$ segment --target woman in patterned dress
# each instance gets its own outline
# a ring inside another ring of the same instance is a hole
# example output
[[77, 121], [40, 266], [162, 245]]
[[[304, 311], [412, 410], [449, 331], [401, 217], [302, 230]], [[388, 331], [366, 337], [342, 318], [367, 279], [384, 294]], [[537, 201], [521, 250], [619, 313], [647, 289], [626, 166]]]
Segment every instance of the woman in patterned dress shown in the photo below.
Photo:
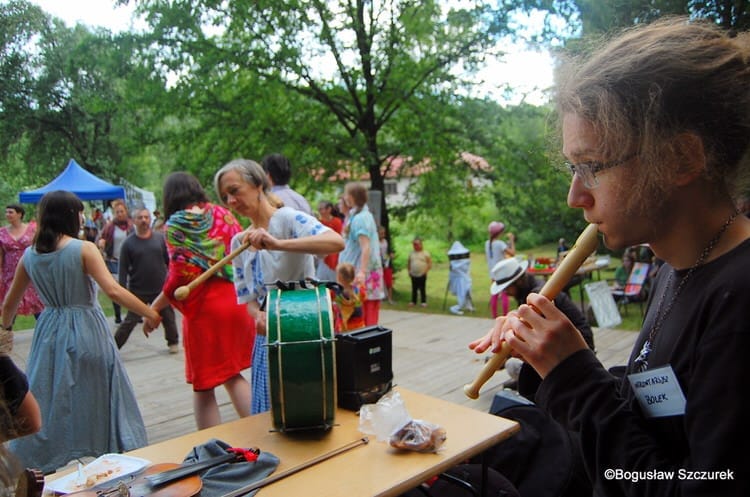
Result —
[[[36, 222], [24, 223], [23, 219], [26, 210], [20, 205], [15, 204], [6, 205], [5, 215], [10, 225], [0, 228], [0, 287], [0, 303], [4, 300], [13, 280], [17, 266], [25, 249], [32, 244], [36, 228]], [[44, 307], [33, 285], [29, 285], [21, 300], [17, 313], [23, 315], [33, 315], [37, 317]]]
[[[183, 314], [183, 342], [185, 350], [185, 367], [186, 381], [194, 387], [194, 414], [199, 430], [222, 423], [214, 389], [223, 384], [238, 414], [241, 418], [250, 414], [250, 385], [240, 371], [249, 367], [255, 338], [255, 325], [243, 306], [236, 303], [232, 265], [226, 265], [204, 283], [192, 290], [186, 300], [177, 300], [174, 296], [175, 290], [195, 279], [228, 253], [232, 237], [242, 229], [234, 216], [224, 207], [210, 203], [197, 178], [185, 172], [176, 172], [167, 177], [164, 186], [163, 200], [169, 261], [168, 275], [161, 293], [151, 305], [158, 311], [170, 303]], [[149, 333], [154, 329], [143, 327]]]

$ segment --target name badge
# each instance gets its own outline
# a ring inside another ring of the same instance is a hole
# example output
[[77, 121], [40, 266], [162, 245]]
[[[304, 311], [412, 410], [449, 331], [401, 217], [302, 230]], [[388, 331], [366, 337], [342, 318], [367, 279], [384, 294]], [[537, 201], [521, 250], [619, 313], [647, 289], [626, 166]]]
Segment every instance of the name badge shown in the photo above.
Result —
[[685, 414], [686, 400], [671, 366], [667, 365], [659, 368], [639, 373], [628, 374], [628, 379], [639, 403], [647, 417], [661, 417]]

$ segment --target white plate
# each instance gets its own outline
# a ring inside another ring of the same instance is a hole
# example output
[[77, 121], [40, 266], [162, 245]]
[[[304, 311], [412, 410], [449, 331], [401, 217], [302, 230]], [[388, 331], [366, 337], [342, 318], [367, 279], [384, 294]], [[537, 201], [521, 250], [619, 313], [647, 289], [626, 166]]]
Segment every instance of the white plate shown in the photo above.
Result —
[[59, 493], [64, 494], [80, 491], [116, 478], [122, 477], [141, 470], [150, 464], [149, 460], [120, 454], [104, 454], [82, 468], [83, 477], [79, 477], [79, 473], [76, 469], [71, 473], [63, 477], [50, 482], [46, 485], [46, 489]]

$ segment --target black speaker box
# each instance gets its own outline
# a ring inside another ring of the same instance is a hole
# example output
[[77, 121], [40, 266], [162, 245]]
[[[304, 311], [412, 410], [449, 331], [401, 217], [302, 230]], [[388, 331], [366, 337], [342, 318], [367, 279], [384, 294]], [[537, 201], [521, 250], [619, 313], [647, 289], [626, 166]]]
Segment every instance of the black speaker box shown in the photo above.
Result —
[[393, 376], [392, 369], [392, 330], [376, 325], [337, 335], [336, 346], [337, 381], [338, 403], [339, 407], [356, 411], [364, 404], [377, 402], [379, 398], [391, 389]]

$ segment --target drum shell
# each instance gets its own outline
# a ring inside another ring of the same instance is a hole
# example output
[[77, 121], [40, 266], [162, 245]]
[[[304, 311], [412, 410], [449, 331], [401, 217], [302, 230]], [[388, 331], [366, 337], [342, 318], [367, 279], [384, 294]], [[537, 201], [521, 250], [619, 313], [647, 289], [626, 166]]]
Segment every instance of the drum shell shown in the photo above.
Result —
[[267, 317], [269, 384], [272, 416], [275, 429], [281, 431], [312, 429], [329, 429], [335, 421], [336, 401], [336, 381], [335, 342], [330, 294], [325, 287], [311, 289], [269, 290], [266, 312]]

